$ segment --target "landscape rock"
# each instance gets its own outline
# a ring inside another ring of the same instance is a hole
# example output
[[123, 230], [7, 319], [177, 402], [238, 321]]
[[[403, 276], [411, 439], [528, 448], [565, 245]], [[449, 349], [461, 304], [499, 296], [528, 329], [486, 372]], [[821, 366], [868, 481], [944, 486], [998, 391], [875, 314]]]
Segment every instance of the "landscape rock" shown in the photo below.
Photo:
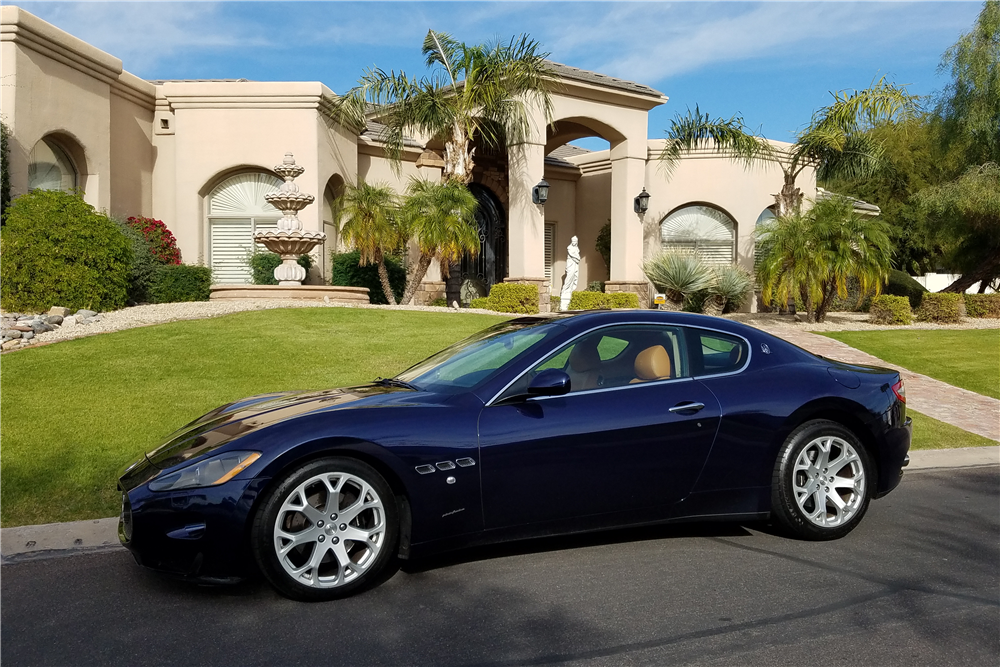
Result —
[[60, 315], [50, 315], [45, 318], [45, 320], [48, 324], [55, 325], [59, 325], [63, 323], [64, 316]]
[[40, 320], [32, 320], [29, 326], [34, 333], [42, 333], [54, 330], [54, 328], [44, 321], [39, 319]]
[[62, 327], [64, 328], [73, 327], [78, 324], [78, 319], [74, 316], [68, 316], [63, 318]]
[[57, 316], [61, 318], [71, 314], [71, 309], [64, 307], [53, 306], [48, 312], [48, 315], [53, 316]]
[[11, 330], [21, 332], [25, 332], [33, 330], [30, 326], [26, 326], [22, 324], [19, 324], [12, 327], [11, 326]]
[[20, 339], [22, 336], [22, 331], [15, 329], [7, 329], [9, 330], [4, 330], [2, 336], [7, 339]]
[[22, 335], [22, 340], [29, 340], [35, 337], [35, 333], [31, 331], [28, 332], [24, 332]]
[[83, 309], [79, 309], [75, 315], [79, 318], [85, 319], [87, 318], [96, 316], [98, 313], [95, 311]]
[[10, 340], [5, 342], [0, 345], [0, 349], [4, 350], [8, 350], [13, 349], [20, 346], [20, 341], [16, 340]]

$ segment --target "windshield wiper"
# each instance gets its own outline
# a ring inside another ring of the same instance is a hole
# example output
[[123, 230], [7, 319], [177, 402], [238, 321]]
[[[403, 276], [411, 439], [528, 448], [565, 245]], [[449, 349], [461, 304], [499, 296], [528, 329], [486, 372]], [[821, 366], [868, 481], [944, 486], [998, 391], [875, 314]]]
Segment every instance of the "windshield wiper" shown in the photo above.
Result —
[[374, 384], [388, 387], [399, 387], [415, 391], [419, 391], [417, 387], [405, 381], [395, 378], [384, 378], [378, 377], [374, 382]]

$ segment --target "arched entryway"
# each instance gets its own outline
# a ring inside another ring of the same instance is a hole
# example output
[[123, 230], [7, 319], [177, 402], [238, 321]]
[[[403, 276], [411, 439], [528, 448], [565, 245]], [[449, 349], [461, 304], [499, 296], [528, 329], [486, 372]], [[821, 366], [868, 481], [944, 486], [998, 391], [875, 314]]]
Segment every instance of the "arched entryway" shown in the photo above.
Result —
[[486, 296], [493, 285], [502, 282], [507, 276], [508, 241], [507, 222], [507, 214], [500, 200], [492, 190], [478, 183], [472, 183], [468, 186], [471, 193], [476, 197], [478, 204], [476, 215], [480, 244], [480, 253], [475, 257], [465, 256], [461, 262], [460, 281], [460, 299], [465, 304], [479, 296]]

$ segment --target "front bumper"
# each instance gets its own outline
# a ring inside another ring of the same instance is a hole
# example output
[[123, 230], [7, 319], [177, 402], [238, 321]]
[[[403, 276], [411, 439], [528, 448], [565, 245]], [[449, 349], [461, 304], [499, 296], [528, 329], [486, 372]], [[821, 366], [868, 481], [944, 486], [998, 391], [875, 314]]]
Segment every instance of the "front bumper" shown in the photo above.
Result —
[[[122, 508], [119, 520], [119, 539], [140, 565], [169, 574], [206, 581], [229, 581], [250, 575], [255, 570], [249, 553], [249, 518], [256, 500], [267, 479], [232, 480], [217, 486], [168, 492], [153, 492], [148, 489], [145, 465], [141, 462], [120, 479], [119, 488], [122, 494]], [[129, 488], [139, 478], [143, 482]]]

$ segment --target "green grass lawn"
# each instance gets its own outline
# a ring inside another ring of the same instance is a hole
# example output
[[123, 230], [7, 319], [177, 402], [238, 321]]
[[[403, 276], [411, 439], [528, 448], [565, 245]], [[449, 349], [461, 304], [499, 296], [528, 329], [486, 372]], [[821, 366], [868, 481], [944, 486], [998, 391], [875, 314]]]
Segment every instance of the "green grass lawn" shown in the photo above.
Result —
[[980, 394], [1000, 399], [1000, 329], [980, 329], [976, 330], [896, 330], [826, 332], [822, 334], [907, 369]]
[[0, 523], [7, 526], [114, 516], [119, 509], [115, 483], [121, 469], [185, 423], [219, 405], [246, 396], [274, 391], [343, 386], [371, 381], [378, 376], [392, 376], [451, 343], [506, 318], [501, 316], [334, 308], [254, 311], [211, 319], [170, 323], [63, 342], [4, 355], [1, 367], [2, 484], [0, 488]]
[[965, 447], [994, 446], [998, 444], [996, 441], [971, 433], [907, 408], [907, 415], [913, 419], [913, 435], [911, 443], [911, 450], [941, 449]]

